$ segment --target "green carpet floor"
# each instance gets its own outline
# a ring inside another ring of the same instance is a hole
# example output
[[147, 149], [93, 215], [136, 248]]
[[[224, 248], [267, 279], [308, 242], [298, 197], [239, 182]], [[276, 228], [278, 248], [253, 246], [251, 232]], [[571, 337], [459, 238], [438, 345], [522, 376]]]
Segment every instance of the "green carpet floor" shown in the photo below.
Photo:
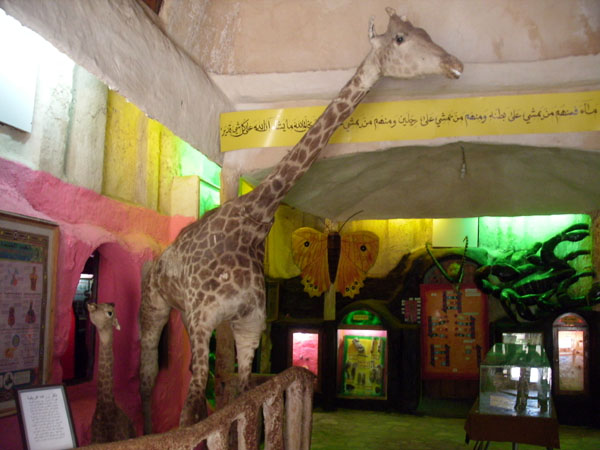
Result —
[[[316, 409], [313, 414], [312, 450], [380, 450], [395, 449], [422, 450], [465, 450], [474, 448], [474, 441], [467, 445], [465, 441], [465, 433], [463, 427], [465, 422], [464, 418], [434, 417], [423, 415], [409, 415], [394, 413], [340, 409], [334, 412], [326, 412]], [[559, 432], [562, 450], [600, 450], [600, 429], [560, 425]], [[490, 450], [512, 449], [511, 444], [494, 442], [489, 445]], [[519, 450], [538, 450], [542, 447], [519, 444]]]

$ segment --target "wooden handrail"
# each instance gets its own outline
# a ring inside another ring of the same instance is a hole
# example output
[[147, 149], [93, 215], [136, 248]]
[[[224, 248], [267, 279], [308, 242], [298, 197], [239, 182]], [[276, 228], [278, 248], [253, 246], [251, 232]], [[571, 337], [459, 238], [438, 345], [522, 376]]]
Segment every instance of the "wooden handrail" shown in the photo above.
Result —
[[207, 444], [209, 450], [226, 450], [230, 448], [229, 431], [233, 422], [237, 421], [238, 443], [238, 450], [249, 450], [258, 449], [260, 441], [259, 418], [261, 407], [263, 412], [264, 424], [265, 450], [310, 450], [312, 423], [312, 408], [314, 381], [315, 375], [306, 369], [298, 367], [291, 367], [241, 395], [229, 404], [213, 413], [203, 421], [188, 427], [180, 428], [161, 434], [154, 434], [133, 439], [105, 444], [96, 444], [85, 447], [89, 449], [113, 449], [126, 450], [153, 449], [157, 450], [180, 449], [193, 449], [203, 442]]

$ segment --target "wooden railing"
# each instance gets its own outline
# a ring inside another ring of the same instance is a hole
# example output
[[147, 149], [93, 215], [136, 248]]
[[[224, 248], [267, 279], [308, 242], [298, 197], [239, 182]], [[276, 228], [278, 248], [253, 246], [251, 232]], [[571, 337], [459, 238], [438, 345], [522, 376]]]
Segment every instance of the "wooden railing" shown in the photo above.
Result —
[[230, 429], [235, 421], [237, 428], [237, 449], [242, 450], [259, 449], [261, 434], [260, 424], [264, 425], [264, 450], [310, 450], [312, 426], [312, 408], [314, 375], [304, 368], [292, 367], [241, 395], [231, 403], [213, 413], [206, 419], [194, 425], [170, 431], [166, 433], [150, 435], [134, 439], [106, 444], [97, 444], [86, 447], [92, 449], [154, 449], [158, 450], [177, 449], [194, 449], [204, 442], [209, 450], [227, 450], [231, 448]]

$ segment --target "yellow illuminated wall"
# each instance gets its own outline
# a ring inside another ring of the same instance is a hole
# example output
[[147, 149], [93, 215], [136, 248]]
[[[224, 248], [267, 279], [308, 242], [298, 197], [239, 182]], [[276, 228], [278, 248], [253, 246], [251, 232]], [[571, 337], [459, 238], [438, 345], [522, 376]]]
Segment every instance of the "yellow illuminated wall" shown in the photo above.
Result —
[[[432, 219], [391, 219], [389, 220], [361, 220], [349, 222], [342, 228], [341, 233], [360, 230], [373, 231], [379, 238], [379, 253], [375, 264], [368, 273], [370, 277], [384, 277], [397, 265], [401, 257], [405, 254], [424, 247], [426, 242], [431, 242], [432, 232]], [[283, 204], [277, 211], [274, 224], [267, 238], [266, 245], [266, 258], [265, 271], [268, 276], [275, 278], [291, 278], [299, 275], [300, 271], [293, 261], [291, 250], [291, 236], [293, 231], [300, 227], [307, 226], [323, 231], [325, 227], [323, 220]]]
[[[491, 259], [509, 254], [522, 255], [537, 242], [543, 242], [575, 223], [592, 223], [588, 215], [572, 215], [509, 217], [479, 217], [479, 242], [469, 242], [469, 248], [484, 248]], [[391, 219], [389, 220], [357, 220], [346, 223], [341, 232], [365, 230], [375, 233], [380, 239], [379, 254], [375, 264], [369, 272], [369, 277], [385, 277], [399, 262], [404, 255], [419, 250], [423, 250], [426, 244], [432, 242], [433, 219]], [[322, 231], [326, 228], [323, 220], [284, 205], [277, 211], [275, 223], [267, 239], [267, 253], [265, 269], [267, 275], [276, 278], [291, 278], [299, 275], [300, 271], [293, 261], [291, 251], [291, 236], [293, 231], [303, 226], [308, 226]], [[556, 249], [557, 256], [561, 257], [570, 252], [582, 249], [592, 251], [592, 236], [578, 242], [573, 243], [563, 242]], [[592, 265], [591, 255], [583, 255], [570, 263], [578, 271], [588, 271]], [[590, 290], [591, 278], [585, 277], [570, 289], [579, 296]]]
[[102, 193], [107, 196], [155, 210], [163, 214], [170, 214], [171, 188], [174, 177], [194, 175], [199, 177], [201, 185], [199, 204], [199, 214], [218, 206], [220, 193], [220, 167], [209, 160], [197, 150], [175, 135], [166, 127], [156, 121], [146, 117], [144, 113], [118, 93], [109, 90], [107, 104], [107, 115]]

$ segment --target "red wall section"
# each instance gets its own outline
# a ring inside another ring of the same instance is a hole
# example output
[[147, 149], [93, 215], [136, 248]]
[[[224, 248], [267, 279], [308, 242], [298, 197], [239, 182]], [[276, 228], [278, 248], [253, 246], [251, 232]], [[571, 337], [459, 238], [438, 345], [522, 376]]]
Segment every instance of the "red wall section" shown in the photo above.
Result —
[[[0, 159], [0, 210], [52, 221], [58, 224], [60, 231], [56, 287], [53, 371], [51, 383], [61, 383], [62, 375], [61, 356], [66, 352], [71, 325], [71, 305], [80, 275], [86, 261], [92, 252], [98, 248], [101, 258], [98, 302], [115, 302], [121, 330], [115, 332], [115, 394], [118, 402], [137, 424], [140, 431], [142, 423], [138, 373], [140, 344], [137, 316], [141, 298], [141, 266], [163, 249], [192, 218], [163, 216], [151, 210], [122, 203], [85, 189], [68, 184], [44, 172], [35, 171], [16, 163]], [[159, 374], [155, 398], [161, 405], [156, 411], [155, 423], [159, 432], [178, 425], [179, 412], [188, 386], [189, 344], [178, 313], [171, 316], [169, 369]], [[89, 443], [91, 421], [95, 405], [95, 376], [94, 381], [69, 388], [68, 392], [80, 446]], [[22, 448], [18, 422], [14, 416], [0, 419], [0, 438], [3, 448]]]

